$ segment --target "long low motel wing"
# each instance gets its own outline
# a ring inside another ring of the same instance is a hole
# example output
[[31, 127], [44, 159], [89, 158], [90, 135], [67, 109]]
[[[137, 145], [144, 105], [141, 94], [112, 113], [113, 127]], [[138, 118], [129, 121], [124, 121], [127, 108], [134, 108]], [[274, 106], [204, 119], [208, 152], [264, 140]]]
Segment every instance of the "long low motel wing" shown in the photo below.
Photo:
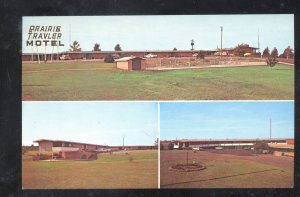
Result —
[[46, 152], [50, 152], [52, 153], [52, 157], [66, 159], [88, 159], [100, 152], [104, 152], [122, 150], [124, 149], [129, 150], [146, 150], [157, 149], [157, 146], [110, 146], [94, 144], [78, 142], [59, 140], [40, 139], [33, 142], [38, 143], [40, 153]]
[[284, 138], [273, 138], [271, 139], [212, 139], [208, 140], [202, 139], [185, 139], [179, 140], [165, 141], [161, 141], [162, 144], [166, 143], [164, 144], [172, 143], [175, 149], [190, 148], [214, 148], [218, 147], [229, 148], [250, 148], [254, 146], [258, 141], [263, 141], [269, 144], [270, 145], [274, 145], [275, 143], [278, 147], [286, 145], [293, 145], [294, 143], [294, 139]]

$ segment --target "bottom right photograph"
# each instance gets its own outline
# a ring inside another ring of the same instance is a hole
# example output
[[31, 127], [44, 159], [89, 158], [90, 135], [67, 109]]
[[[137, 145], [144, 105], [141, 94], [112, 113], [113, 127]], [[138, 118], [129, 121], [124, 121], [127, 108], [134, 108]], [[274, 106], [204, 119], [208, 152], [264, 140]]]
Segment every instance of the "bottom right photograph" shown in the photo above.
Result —
[[160, 102], [160, 188], [293, 188], [294, 184], [294, 101], [249, 101], [215, 102], [212, 101], [208, 102]]

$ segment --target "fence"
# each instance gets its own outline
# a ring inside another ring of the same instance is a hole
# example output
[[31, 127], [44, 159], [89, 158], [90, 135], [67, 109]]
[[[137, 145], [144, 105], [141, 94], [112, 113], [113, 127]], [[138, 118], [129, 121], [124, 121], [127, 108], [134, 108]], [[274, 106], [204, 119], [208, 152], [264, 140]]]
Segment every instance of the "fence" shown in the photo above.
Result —
[[178, 58], [175, 57], [171, 58], [158, 58], [146, 59], [145, 66], [146, 70], [176, 69], [185, 68], [199, 68], [214, 67], [247, 66], [262, 65], [266, 65], [265, 59], [259, 58], [252, 58], [230, 57], [207, 57], [204, 59], [200, 59], [192, 57], [182, 58]]

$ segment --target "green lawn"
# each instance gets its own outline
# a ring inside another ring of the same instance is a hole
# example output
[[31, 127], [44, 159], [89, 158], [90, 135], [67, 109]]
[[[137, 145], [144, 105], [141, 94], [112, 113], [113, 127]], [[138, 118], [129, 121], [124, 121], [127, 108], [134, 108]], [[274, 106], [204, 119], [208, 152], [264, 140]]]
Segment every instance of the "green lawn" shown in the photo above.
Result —
[[283, 65], [277, 65], [272, 68], [267, 66], [245, 67], [218, 68], [166, 71], [135, 71], [131, 72], [119, 70], [115, 68], [115, 64], [110, 64], [98, 62], [68, 62], [70, 63], [36, 64], [23, 64], [22, 91], [23, 100], [212, 100], [242, 100], [246, 99], [261, 100], [269, 99], [289, 100], [294, 98], [294, 67]]
[[[161, 179], [160, 183], [162, 188], [293, 188], [293, 159], [289, 158], [277, 157], [269, 155], [247, 156], [241, 156], [209, 153], [205, 151], [194, 153], [191, 150], [189, 154], [191, 164], [193, 158], [198, 163], [205, 165], [206, 169], [200, 171], [188, 172], [174, 172], [169, 170], [169, 167], [176, 164], [185, 164], [186, 162], [185, 151], [177, 151], [161, 151], [161, 157], [160, 164], [161, 168], [160, 175]], [[267, 160], [271, 161], [273, 162], [268, 162]]]
[[[158, 182], [158, 166], [157, 151], [134, 151], [127, 155], [122, 154], [104, 155], [98, 155], [98, 160], [86, 161], [72, 161], [68, 160], [62, 161], [31, 161], [30, 151], [23, 156], [22, 163], [22, 185], [24, 189], [73, 189], [77, 188], [88, 189], [113, 188], [157, 188]], [[129, 157], [133, 158], [133, 162], [129, 162]]]

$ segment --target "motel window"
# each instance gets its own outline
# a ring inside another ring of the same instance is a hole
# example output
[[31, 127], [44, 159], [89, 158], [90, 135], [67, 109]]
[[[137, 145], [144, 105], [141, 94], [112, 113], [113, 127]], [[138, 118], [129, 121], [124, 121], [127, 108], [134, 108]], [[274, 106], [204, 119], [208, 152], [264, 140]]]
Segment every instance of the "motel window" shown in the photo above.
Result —
[[62, 143], [62, 147], [66, 146], [65, 145], [65, 143]]
[[70, 142], [69, 147], [72, 147], [72, 144]]

